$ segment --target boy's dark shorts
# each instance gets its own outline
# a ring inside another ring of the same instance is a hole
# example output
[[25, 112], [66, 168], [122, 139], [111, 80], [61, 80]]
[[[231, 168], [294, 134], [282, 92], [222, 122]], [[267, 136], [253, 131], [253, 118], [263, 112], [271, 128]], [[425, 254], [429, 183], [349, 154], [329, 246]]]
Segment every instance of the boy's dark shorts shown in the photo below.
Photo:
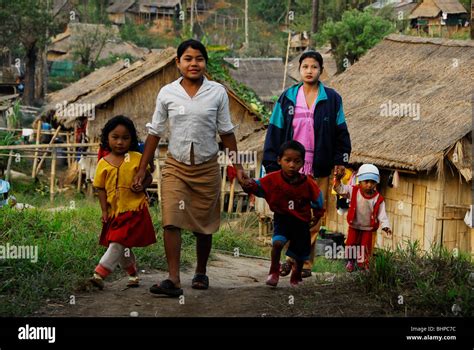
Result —
[[289, 215], [285, 215], [274, 213], [274, 231], [272, 239], [272, 244], [276, 241], [282, 241], [284, 244], [289, 241], [290, 242], [287, 250], [286, 255], [296, 260], [305, 261], [309, 259], [311, 246], [311, 239], [309, 227], [309, 223], [301, 220]]

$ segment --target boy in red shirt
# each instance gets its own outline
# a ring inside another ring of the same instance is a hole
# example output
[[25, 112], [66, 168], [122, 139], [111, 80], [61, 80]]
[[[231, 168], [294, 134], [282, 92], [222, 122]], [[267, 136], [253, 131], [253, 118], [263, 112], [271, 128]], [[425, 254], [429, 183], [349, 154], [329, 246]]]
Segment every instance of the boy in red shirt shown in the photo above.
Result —
[[272, 239], [271, 268], [266, 283], [271, 286], [277, 286], [279, 279], [281, 250], [289, 240], [289, 245], [286, 255], [295, 259], [296, 263], [293, 268], [290, 280], [291, 286], [295, 286], [302, 281], [301, 274], [304, 261], [309, 258], [311, 242], [309, 228], [316, 224], [324, 214], [322, 193], [316, 183], [311, 177], [301, 174], [300, 170], [304, 165], [305, 149], [301, 143], [291, 140], [281, 146], [278, 157], [278, 163], [281, 167], [281, 170], [273, 172], [260, 179], [252, 179], [246, 178], [243, 188], [246, 192], [265, 198], [274, 214], [274, 231]]

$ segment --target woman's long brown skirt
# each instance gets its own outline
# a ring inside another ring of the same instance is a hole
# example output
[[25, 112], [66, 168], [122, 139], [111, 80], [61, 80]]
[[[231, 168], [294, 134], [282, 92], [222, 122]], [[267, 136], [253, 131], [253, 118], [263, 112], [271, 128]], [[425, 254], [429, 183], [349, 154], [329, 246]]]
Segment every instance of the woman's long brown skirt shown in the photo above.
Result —
[[221, 181], [220, 168], [216, 157], [204, 163], [196, 165], [189, 165], [179, 162], [168, 155], [165, 165], [162, 172], [162, 181], [161, 186], [162, 196], [162, 215], [163, 227], [172, 226], [191, 231], [206, 234], [211, 234], [218, 231], [220, 223], [220, 195]]

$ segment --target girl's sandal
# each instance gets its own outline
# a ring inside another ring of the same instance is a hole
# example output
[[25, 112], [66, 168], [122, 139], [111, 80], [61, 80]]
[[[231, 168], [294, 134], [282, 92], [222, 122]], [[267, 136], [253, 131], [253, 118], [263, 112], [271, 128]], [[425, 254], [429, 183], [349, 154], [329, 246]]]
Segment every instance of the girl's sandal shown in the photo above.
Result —
[[281, 263], [280, 272], [280, 276], [284, 277], [285, 276], [289, 275], [292, 269], [292, 264], [287, 261], [282, 264]]
[[139, 277], [137, 276], [129, 276], [128, 283], [127, 282], [127, 287], [131, 288], [135, 288], [139, 287]]

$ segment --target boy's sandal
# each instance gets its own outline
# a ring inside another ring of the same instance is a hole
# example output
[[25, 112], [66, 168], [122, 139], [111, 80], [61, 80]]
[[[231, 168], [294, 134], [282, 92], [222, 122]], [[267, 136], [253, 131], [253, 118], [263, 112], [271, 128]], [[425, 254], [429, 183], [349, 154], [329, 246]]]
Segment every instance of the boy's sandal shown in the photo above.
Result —
[[102, 277], [96, 273], [94, 273], [93, 278], [92, 276], [89, 280], [89, 283], [93, 286], [101, 290], [103, 290], [104, 286], [104, 281]]
[[192, 288], [195, 289], [205, 290], [208, 289], [209, 285], [209, 279], [207, 275], [203, 274], [195, 274], [192, 280]]
[[301, 276], [303, 278], [307, 278], [312, 276], [312, 272], [311, 269], [302, 269]]
[[281, 263], [280, 272], [280, 276], [284, 277], [285, 276], [289, 275], [292, 269], [292, 264], [286, 261], [282, 265]]
[[139, 287], [139, 280], [138, 276], [129, 276], [128, 282], [126, 287], [135, 288]]
[[180, 288], [176, 287], [174, 283], [171, 280], [167, 279], [163, 281], [162, 281], [159, 285], [155, 284], [150, 287], [150, 292], [154, 294], [162, 294], [173, 297], [178, 297], [183, 294], [183, 290]]

